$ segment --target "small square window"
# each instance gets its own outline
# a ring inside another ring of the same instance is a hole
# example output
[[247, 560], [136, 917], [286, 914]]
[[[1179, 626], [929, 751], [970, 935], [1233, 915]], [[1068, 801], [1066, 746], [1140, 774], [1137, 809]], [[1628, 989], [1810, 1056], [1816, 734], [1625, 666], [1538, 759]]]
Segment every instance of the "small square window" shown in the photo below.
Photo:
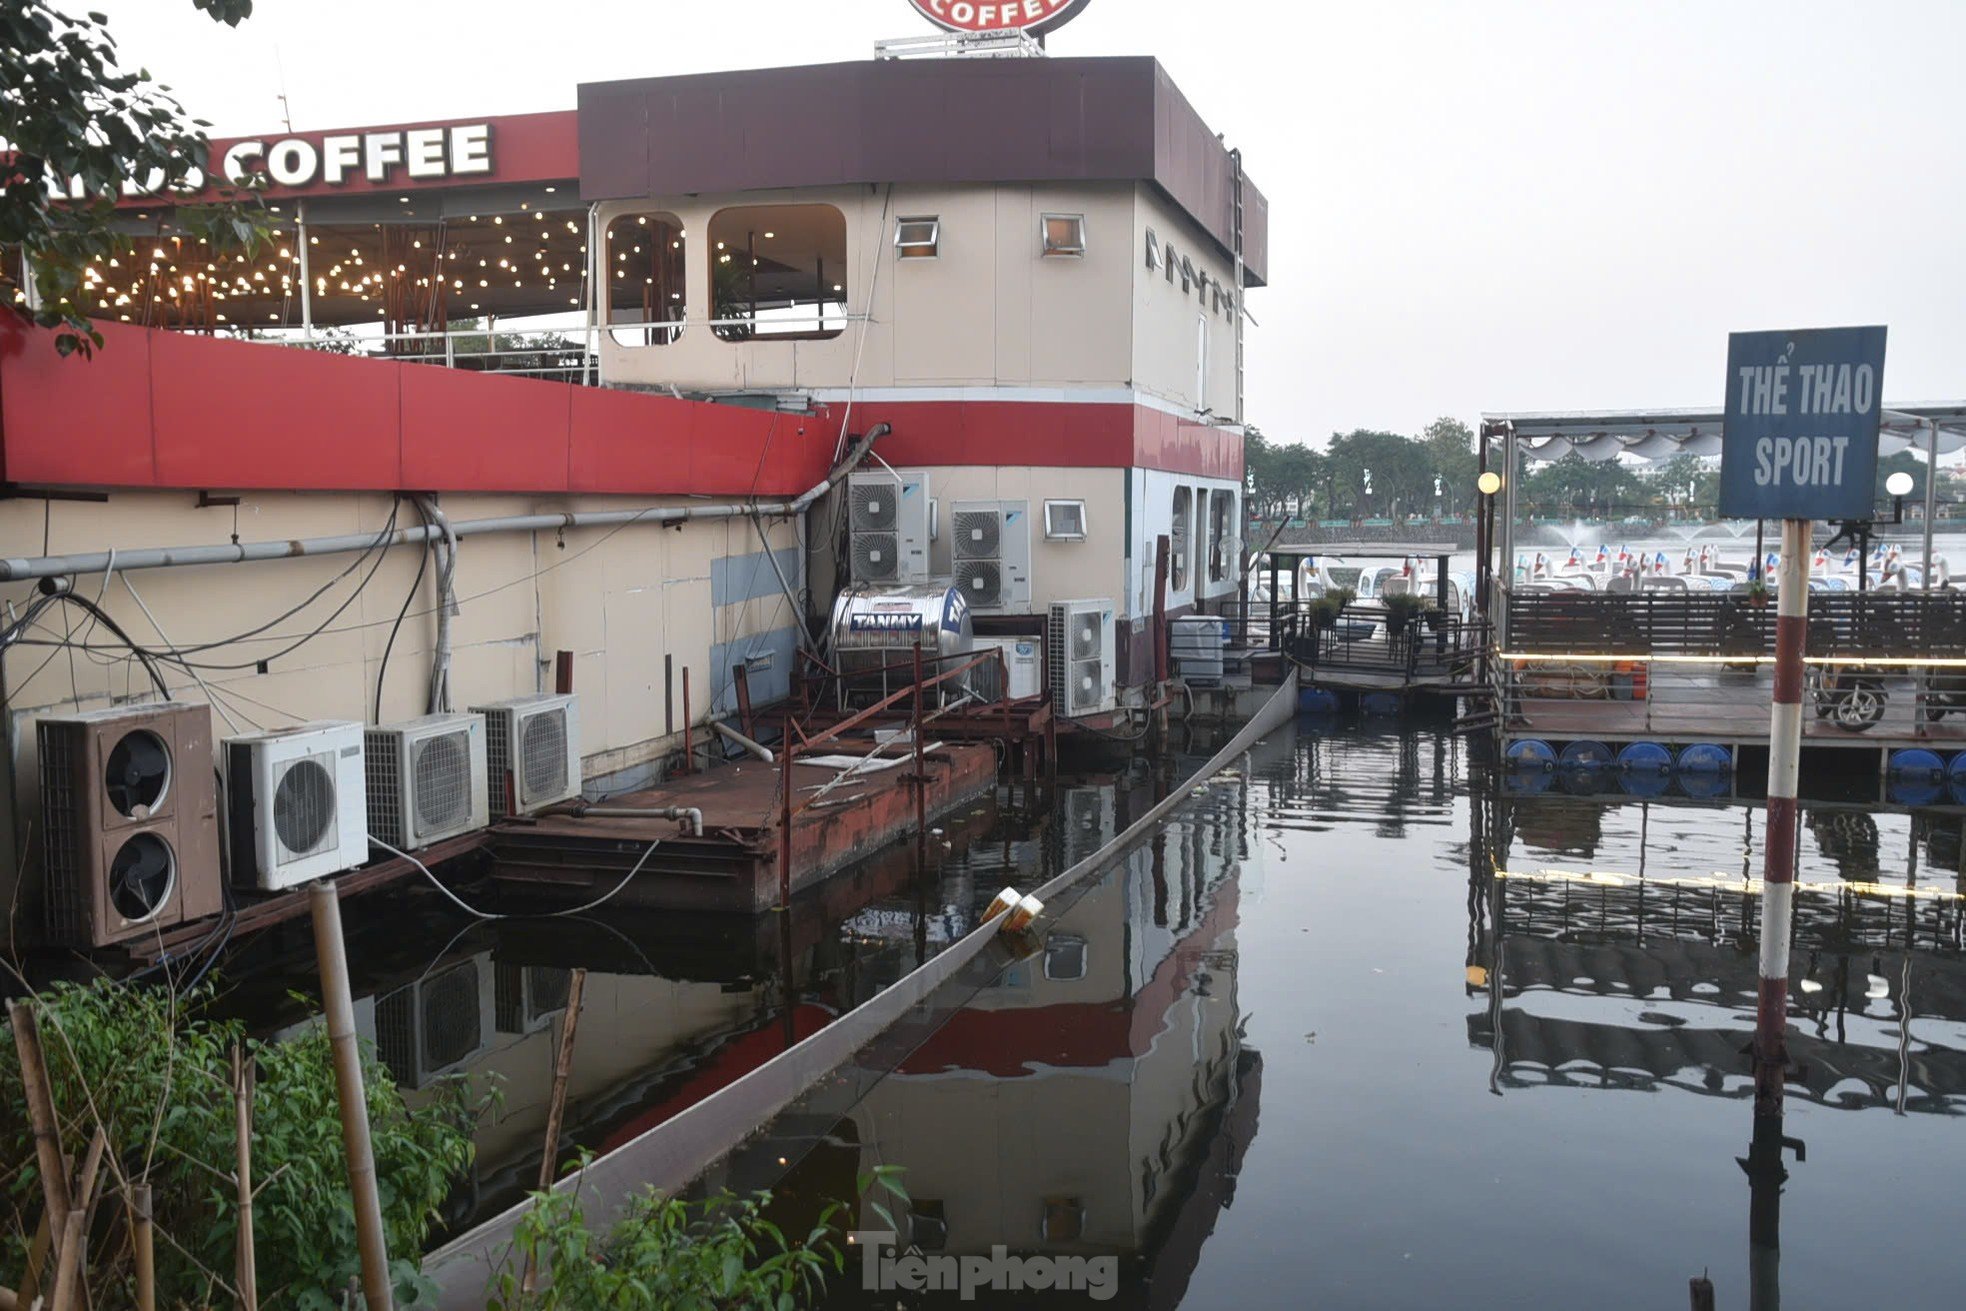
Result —
[[1083, 500], [1048, 500], [1044, 502], [1045, 520], [1045, 534], [1048, 540], [1083, 541], [1086, 535], [1085, 504]]
[[1086, 247], [1085, 219], [1083, 215], [1065, 214], [1043, 214], [1041, 222], [1043, 244], [1041, 253], [1046, 257], [1083, 257]]
[[1045, 1197], [1043, 1201], [1043, 1214], [1041, 1224], [1041, 1238], [1051, 1242], [1071, 1242], [1080, 1240], [1085, 1230], [1086, 1210], [1081, 1198], [1073, 1197]]
[[937, 258], [939, 243], [939, 216], [900, 218], [897, 223], [895, 243], [900, 259]]
[[1087, 971], [1087, 944], [1084, 937], [1054, 933], [1045, 941], [1044, 970], [1046, 979], [1057, 981], [1071, 981], [1084, 979]]

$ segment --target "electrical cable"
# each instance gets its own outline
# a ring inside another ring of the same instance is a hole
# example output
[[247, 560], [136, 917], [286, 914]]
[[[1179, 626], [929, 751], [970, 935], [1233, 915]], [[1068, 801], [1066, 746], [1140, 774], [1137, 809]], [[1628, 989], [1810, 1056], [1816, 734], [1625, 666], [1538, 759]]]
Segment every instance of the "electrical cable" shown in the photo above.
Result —
[[387, 669], [393, 646], [410, 607], [418, 595], [427, 571], [433, 544], [426, 537], [415, 577], [391, 628], [380, 662], [377, 677], [375, 700], [375, 722], [383, 723], [382, 701]]
[[470, 905], [438, 880], [425, 864], [414, 856], [371, 835], [367, 838], [370, 844], [408, 861], [424, 875], [443, 895], [468, 914], [485, 921], [568, 917], [596, 909], [622, 891], [639, 872], [665, 839], [652, 840], [637, 862], [616, 885], [600, 897], [576, 907], [538, 914], [497, 913], [484, 911]]

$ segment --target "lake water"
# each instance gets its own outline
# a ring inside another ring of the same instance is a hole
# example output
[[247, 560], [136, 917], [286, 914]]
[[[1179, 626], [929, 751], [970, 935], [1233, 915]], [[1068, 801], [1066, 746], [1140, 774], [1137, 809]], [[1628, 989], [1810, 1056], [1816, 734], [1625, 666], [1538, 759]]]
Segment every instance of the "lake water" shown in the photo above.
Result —
[[[1753, 1022], [1756, 904], [1738, 885], [1760, 866], [1761, 813], [1748, 802], [1499, 795], [1454, 740], [1430, 728], [1307, 720], [1274, 736], [1200, 794], [1125, 862], [1059, 901], [1028, 957], [934, 998], [935, 1025], [869, 1050], [858, 1073], [794, 1107], [718, 1177], [733, 1186], [773, 1183], [786, 1210], [812, 1209], [875, 1164], [900, 1165], [911, 1202], [891, 1209], [923, 1256], [1114, 1257], [1113, 1305], [1174, 1307], [1680, 1307], [1691, 1276], [1710, 1272], [1720, 1307], [1959, 1306], [1959, 1162], [1966, 1159], [1966, 979], [1959, 898], [1962, 809], [1901, 812], [1877, 805], [1873, 779], [1807, 802], [1791, 1010], [1791, 1052], [1806, 1068], [1787, 1098], [1787, 1179], [1743, 1171], [1754, 1124], [1745, 1043]], [[1063, 796], [1060, 829], [1114, 832], [1151, 779]], [[858, 1265], [830, 1293], [837, 1307], [957, 1306], [957, 1294], [868, 1287]], [[1086, 1293], [983, 1295], [985, 1305], [1083, 1304]], [[1918, 888], [1920, 897], [1857, 895], [1844, 879]], [[885, 1227], [864, 1200], [858, 1223]]]

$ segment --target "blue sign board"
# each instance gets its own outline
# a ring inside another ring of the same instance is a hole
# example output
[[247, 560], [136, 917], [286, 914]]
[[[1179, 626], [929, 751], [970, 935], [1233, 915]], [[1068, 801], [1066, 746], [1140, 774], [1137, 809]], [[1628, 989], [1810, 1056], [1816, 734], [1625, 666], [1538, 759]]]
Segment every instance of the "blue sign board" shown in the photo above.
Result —
[[1872, 326], [1775, 332], [1733, 333], [1729, 340], [1719, 513], [1731, 519], [1871, 519], [1874, 507], [1886, 328]]

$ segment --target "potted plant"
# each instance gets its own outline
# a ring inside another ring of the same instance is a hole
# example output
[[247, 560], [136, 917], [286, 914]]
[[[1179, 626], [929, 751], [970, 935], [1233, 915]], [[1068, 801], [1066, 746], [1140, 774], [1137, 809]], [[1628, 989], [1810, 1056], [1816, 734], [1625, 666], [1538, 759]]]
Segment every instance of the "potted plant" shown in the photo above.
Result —
[[1764, 579], [1756, 575], [1746, 583], [1744, 589], [1745, 600], [1748, 605], [1755, 608], [1762, 608], [1767, 605], [1770, 595], [1769, 589]]
[[1348, 603], [1356, 596], [1352, 589], [1334, 586], [1310, 604], [1310, 614], [1315, 627], [1325, 630], [1332, 629]]
[[1386, 625], [1389, 636], [1396, 637], [1402, 635], [1416, 616], [1420, 614], [1426, 603], [1420, 596], [1404, 593], [1385, 596], [1382, 603], [1386, 613]]
[[1425, 598], [1420, 616], [1428, 630], [1438, 632], [1446, 626], [1448, 613], [1431, 598]]

